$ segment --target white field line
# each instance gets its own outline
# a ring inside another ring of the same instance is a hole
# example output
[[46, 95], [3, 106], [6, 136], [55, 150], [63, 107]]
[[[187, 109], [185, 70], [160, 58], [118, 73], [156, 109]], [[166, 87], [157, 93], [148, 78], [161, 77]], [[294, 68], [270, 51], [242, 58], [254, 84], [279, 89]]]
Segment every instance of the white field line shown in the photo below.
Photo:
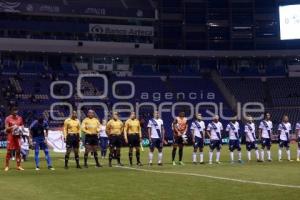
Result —
[[[300, 185], [291, 185], [283, 184], [271, 183], [256, 181], [252, 181], [248, 180], [238, 179], [223, 177], [209, 175], [203, 174], [193, 173], [175, 172], [165, 171], [157, 170], [153, 170], [147, 169], [137, 168], [122, 166], [115, 166], [116, 168], [120, 168], [129, 170], [147, 172], [151, 173], [164, 174], [173, 174], [177, 175], [190, 176], [207, 178], [212, 179], [229, 181], [247, 184], [261, 185], [278, 187], [287, 188], [293, 188], [300, 189]], [[76, 161], [70, 160], [68, 161], [70, 162], [74, 162]], [[61, 159], [59, 160], [63, 161], [65, 160]], [[88, 164], [92, 164], [94, 163], [89, 163], [88, 161]]]
[[291, 185], [272, 183], [262, 182], [258, 181], [254, 181], [238, 179], [223, 177], [209, 175], [203, 174], [192, 173], [176, 172], [165, 171], [155, 170], [144, 169], [140, 168], [124, 167], [119, 167], [118, 165], [118, 168], [121, 168], [129, 170], [139, 171], [152, 173], [165, 174], [171, 174], [189, 176], [200, 177], [212, 179], [229, 181], [248, 184], [262, 185], [279, 187], [288, 188], [293, 188], [300, 189], [300, 185]]

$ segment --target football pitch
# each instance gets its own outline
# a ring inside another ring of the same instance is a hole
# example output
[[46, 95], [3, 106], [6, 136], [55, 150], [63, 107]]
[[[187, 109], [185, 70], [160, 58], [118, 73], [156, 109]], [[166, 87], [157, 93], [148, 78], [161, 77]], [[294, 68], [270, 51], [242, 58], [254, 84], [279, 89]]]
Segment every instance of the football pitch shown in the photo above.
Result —
[[[300, 192], [300, 162], [277, 161], [277, 145], [273, 144], [272, 151], [273, 162], [257, 163], [254, 158], [254, 152], [252, 153], [253, 161], [242, 164], [236, 163], [232, 165], [229, 161], [229, 155], [228, 146], [224, 145], [222, 151], [221, 158], [222, 164], [207, 165], [208, 153], [208, 146], [205, 147], [205, 165], [192, 165], [191, 160], [192, 148], [187, 146], [184, 150], [184, 156], [185, 166], [171, 166], [171, 147], [164, 148], [164, 165], [161, 167], [155, 164], [151, 167], [146, 165], [148, 156], [148, 148], [142, 154], [143, 167], [128, 167], [128, 149], [123, 147], [122, 156], [124, 167], [117, 167], [109, 168], [107, 165], [107, 160], [101, 160], [101, 164], [105, 166], [98, 169], [94, 167], [94, 162], [93, 158], [89, 158], [89, 169], [75, 169], [75, 164], [73, 160], [70, 161], [70, 167], [67, 171], [63, 168], [64, 164], [64, 154], [51, 153], [51, 154], [56, 171], [47, 171], [45, 162], [42, 155], [41, 166], [41, 171], [35, 171], [33, 156], [33, 151], [30, 155], [29, 161], [22, 164], [26, 171], [15, 171], [15, 161], [11, 161], [11, 168], [9, 172], [0, 171], [0, 200], [70, 200], [129, 199], [169, 199], [173, 200], [180, 199], [232, 199], [270, 199], [274, 200], [279, 199], [298, 199]], [[296, 146], [294, 143], [291, 148], [292, 152], [292, 157], [295, 161], [296, 151]], [[1, 164], [4, 165], [5, 150], [1, 150]], [[243, 148], [243, 158], [246, 162], [246, 153], [244, 145]], [[154, 162], [157, 158], [157, 152], [155, 152]], [[81, 154], [81, 164], [83, 160]], [[283, 153], [285, 159], [285, 150]]]

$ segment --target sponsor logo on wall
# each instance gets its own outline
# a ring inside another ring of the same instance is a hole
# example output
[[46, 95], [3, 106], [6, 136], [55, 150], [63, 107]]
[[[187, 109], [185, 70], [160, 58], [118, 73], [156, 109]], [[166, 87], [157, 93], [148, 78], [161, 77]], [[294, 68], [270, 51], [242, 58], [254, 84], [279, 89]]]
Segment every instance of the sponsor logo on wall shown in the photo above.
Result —
[[153, 27], [147, 26], [138, 26], [122, 25], [118, 25], [100, 24], [90, 24], [89, 27], [89, 32], [91, 33], [98, 34], [117, 35], [124, 35], [143, 36], [153, 36]]

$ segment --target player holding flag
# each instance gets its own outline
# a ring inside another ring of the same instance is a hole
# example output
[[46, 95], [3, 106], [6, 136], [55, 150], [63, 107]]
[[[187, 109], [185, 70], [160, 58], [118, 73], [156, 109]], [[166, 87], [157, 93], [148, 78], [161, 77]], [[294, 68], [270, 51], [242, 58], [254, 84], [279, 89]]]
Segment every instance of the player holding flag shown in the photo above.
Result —
[[254, 125], [252, 116], [248, 116], [247, 118], [247, 122], [244, 127], [245, 134], [246, 138], [246, 145], [248, 160], [249, 162], [251, 159], [251, 150], [255, 149], [255, 153], [257, 162], [261, 162], [261, 160], [259, 158], [259, 153], [257, 144], [257, 140], [255, 130], [256, 132], [255, 123]]
[[236, 117], [233, 117], [233, 118], [226, 127], [226, 131], [228, 132], [229, 136], [229, 145], [230, 155], [231, 163], [234, 163], [234, 150], [237, 150], [238, 152], [238, 162], [241, 163], [242, 163], [242, 158], [240, 142], [239, 130], [240, 130], [239, 124]]
[[289, 123], [289, 119], [287, 115], [284, 115], [282, 121], [283, 122], [278, 125], [279, 139], [279, 143], [278, 158], [280, 163], [282, 160], [282, 151], [283, 147], [285, 147], [287, 155], [288, 161], [292, 161], [291, 158], [289, 146], [290, 142], [290, 136], [292, 128], [291, 129], [291, 124]]
[[195, 115], [196, 120], [192, 122], [191, 126], [191, 130], [194, 149], [192, 157], [193, 163], [193, 164], [197, 164], [197, 152], [199, 148], [199, 152], [200, 164], [204, 164], [203, 157], [203, 151], [205, 135], [205, 124], [202, 120], [202, 116], [200, 113]]
[[153, 114], [153, 118], [149, 120], [147, 127], [148, 127], [148, 135], [150, 143], [149, 161], [149, 165], [152, 166], [153, 154], [153, 153], [156, 147], [158, 150], [158, 165], [160, 166], [164, 165], [162, 163], [163, 154], [162, 152], [164, 141], [165, 131], [163, 125], [163, 121], [164, 120], [160, 119], [158, 111], [155, 111]]
[[220, 152], [222, 144], [222, 136], [223, 126], [221, 122], [219, 122], [219, 116], [217, 115], [215, 115], [212, 122], [208, 124], [207, 129], [208, 135], [210, 139], [210, 145], [209, 160], [209, 164], [212, 164], [213, 152], [215, 149], [217, 150], [216, 155], [216, 163], [219, 164], [220, 164]]
[[259, 127], [260, 139], [262, 143], [261, 156], [261, 161], [264, 161], [264, 151], [266, 147], [267, 149], [267, 154], [269, 163], [270, 162], [272, 161], [271, 156], [271, 137], [273, 126], [272, 121], [269, 119], [271, 118], [270, 113], [266, 113], [265, 115], [265, 119], [262, 121], [260, 123]]
[[24, 128], [23, 123], [23, 119], [18, 114], [18, 109], [15, 107], [11, 109], [11, 115], [7, 116], [5, 120], [5, 129], [7, 136], [7, 151], [6, 156], [5, 169], [3, 170], [8, 171], [9, 169], [9, 163], [12, 151], [15, 150], [16, 154], [17, 170], [24, 170], [21, 166], [21, 161], [20, 148], [21, 150], [20, 143], [20, 137], [22, 128]]

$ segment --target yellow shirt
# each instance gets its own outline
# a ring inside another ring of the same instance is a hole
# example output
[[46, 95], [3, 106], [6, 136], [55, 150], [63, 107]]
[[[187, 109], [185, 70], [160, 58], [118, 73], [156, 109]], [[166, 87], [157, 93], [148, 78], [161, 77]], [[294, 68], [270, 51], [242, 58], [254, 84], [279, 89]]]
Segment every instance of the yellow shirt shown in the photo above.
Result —
[[141, 128], [139, 120], [137, 119], [131, 120], [133, 119], [129, 119], [125, 122], [125, 126], [124, 133], [127, 134], [138, 134], [141, 138]]
[[123, 131], [123, 125], [122, 121], [118, 120], [111, 119], [107, 124], [106, 128], [108, 135], [121, 135]]
[[64, 121], [64, 125], [63, 132], [65, 137], [69, 134], [78, 134], [79, 136], [80, 132], [80, 121], [77, 119], [68, 118]]
[[89, 117], [85, 118], [82, 122], [82, 130], [85, 134], [96, 135], [99, 133], [101, 126], [101, 125], [98, 119], [96, 118], [87, 118]]

